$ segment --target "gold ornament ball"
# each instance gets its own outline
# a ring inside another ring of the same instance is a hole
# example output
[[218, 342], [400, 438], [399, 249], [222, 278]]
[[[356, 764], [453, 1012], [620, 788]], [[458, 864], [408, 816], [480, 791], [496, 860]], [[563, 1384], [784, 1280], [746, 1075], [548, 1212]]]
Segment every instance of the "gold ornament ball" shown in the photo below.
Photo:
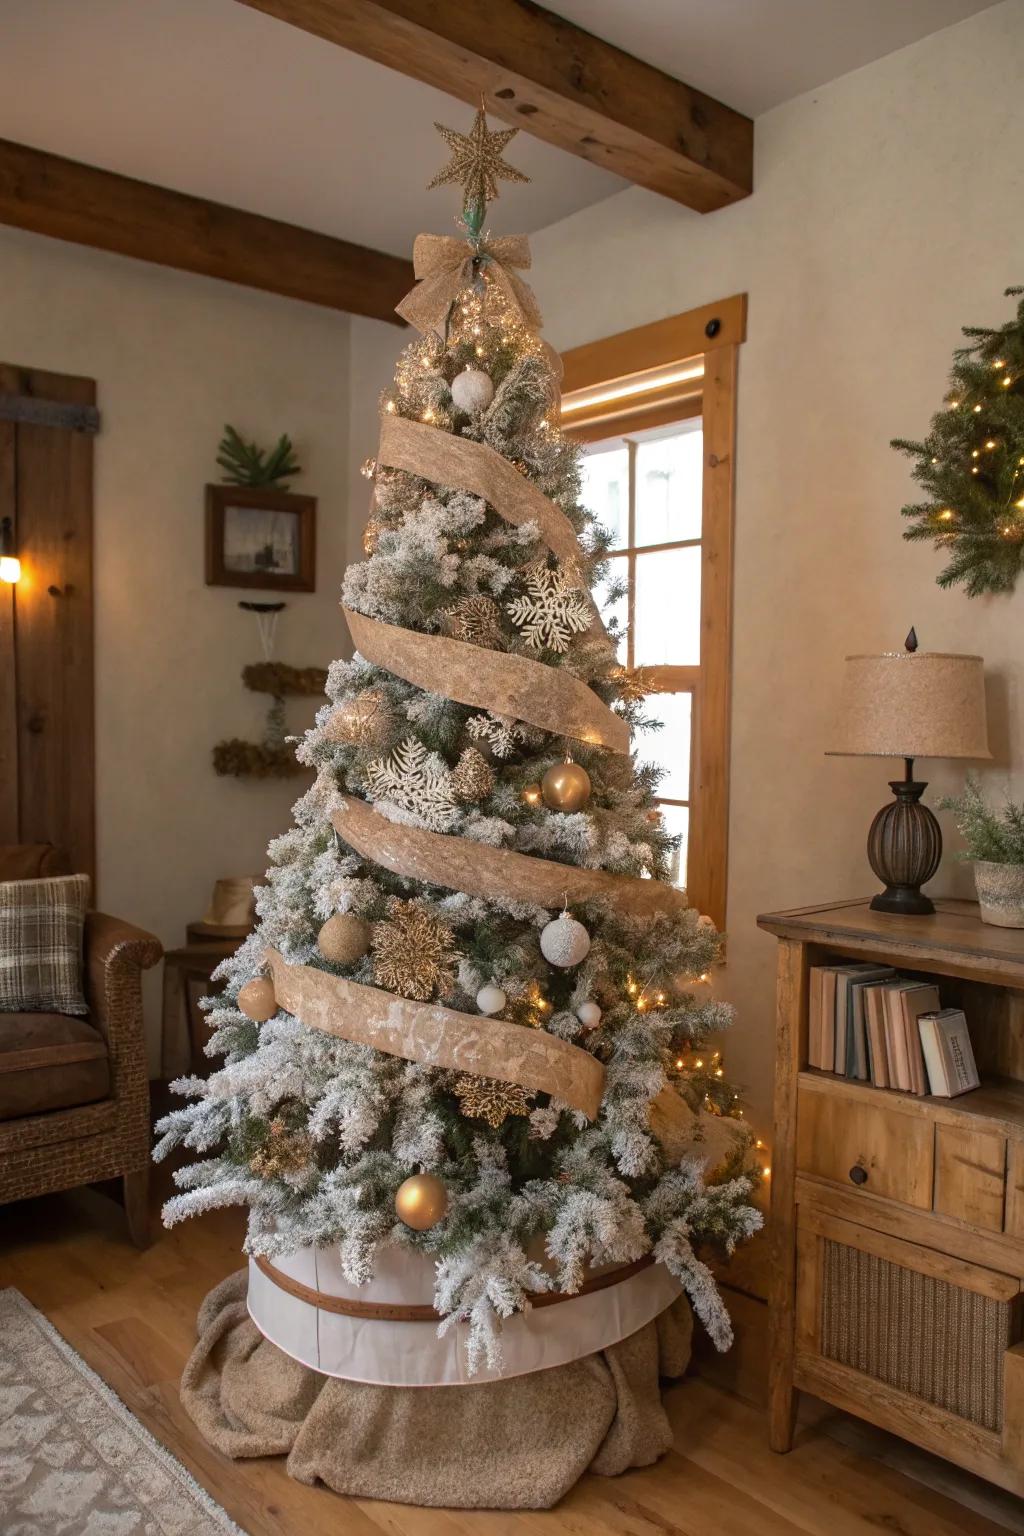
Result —
[[569, 813], [581, 810], [589, 800], [591, 792], [591, 782], [585, 768], [570, 760], [554, 765], [546, 771], [541, 782], [541, 789], [545, 804], [550, 808]]
[[370, 947], [372, 932], [370, 924], [352, 913], [342, 913], [334, 915], [325, 922], [319, 932], [317, 942], [319, 950], [325, 959], [334, 964], [351, 964], [366, 954]]
[[273, 984], [269, 978], [259, 977], [245, 983], [238, 993], [237, 1004], [241, 1012], [252, 1021], [262, 1023], [273, 1017], [277, 1011], [277, 1004]]
[[417, 1231], [426, 1231], [442, 1220], [448, 1208], [448, 1193], [442, 1181], [432, 1174], [420, 1174], [408, 1177], [398, 1188], [395, 1198], [396, 1213], [405, 1225]]

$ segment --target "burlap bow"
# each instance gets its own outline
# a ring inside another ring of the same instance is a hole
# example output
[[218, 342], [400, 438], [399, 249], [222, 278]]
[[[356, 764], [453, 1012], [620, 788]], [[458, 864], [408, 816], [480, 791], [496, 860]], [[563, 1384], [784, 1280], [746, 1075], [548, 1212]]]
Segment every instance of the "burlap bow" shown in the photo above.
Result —
[[499, 285], [509, 306], [534, 331], [541, 326], [541, 315], [532, 291], [513, 269], [527, 269], [532, 264], [527, 236], [515, 235], [475, 243], [449, 236], [422, 234], [415, 239], [413, 252], [414, 270], [418, 283], [396, 307], [396, 312], [423, 334], [433, 330], [443, 338], [452, 304], [478, 271], [486, 270], [490, 281]]

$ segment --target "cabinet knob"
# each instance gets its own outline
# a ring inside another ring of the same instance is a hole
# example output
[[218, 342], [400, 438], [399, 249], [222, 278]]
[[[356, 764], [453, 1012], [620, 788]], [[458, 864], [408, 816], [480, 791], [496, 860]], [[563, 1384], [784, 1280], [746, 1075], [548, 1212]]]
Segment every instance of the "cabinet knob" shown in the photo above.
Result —
[[868, 1173], [867, 1169], [857, 1163], [849, 1169], [849, 1178], [855, 1185], [862, 1186], [868, 1182]]

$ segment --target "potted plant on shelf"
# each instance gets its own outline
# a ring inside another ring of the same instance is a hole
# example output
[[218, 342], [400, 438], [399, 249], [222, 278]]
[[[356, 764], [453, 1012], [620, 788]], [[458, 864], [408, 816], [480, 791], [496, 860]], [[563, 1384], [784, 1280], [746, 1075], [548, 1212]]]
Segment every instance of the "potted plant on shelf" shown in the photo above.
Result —
[[961, 796], [943, 798], [939, 807], [953, 811], [957, 826], [967, 845], [959, 857], [973, 861], [976, 886], [982, 921], [999, 926], [1024, 928], [1024, 805], [1007, 800], [1002, 812], [993, 811], [986, 802], [976, 778], [969, 773]]

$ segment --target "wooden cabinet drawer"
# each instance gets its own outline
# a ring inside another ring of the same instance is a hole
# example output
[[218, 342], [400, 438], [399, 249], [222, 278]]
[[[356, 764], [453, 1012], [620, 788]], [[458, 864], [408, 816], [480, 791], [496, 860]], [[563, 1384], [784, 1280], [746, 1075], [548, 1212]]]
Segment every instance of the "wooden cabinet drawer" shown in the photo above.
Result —
[[1008, 1153], [1006, 1183], [1005, 1230], [1008, 1235], [1024, 1239], [1024, 1141], [1010, 1139], [1008, 1146]]
[[1007, 1144], [1005, 1136], [996, 1131], [957, 1126], [940, 1122], [936, 1124], [934, 1211], [988, 1231], [1003, 1231]]
[[886, 1105], [881, 1094], [846, 1091], [841, 1080], [801, 1076], [798, 1093], [797, 1170], [837, 1183], [850, 1191], [859, 1187], [879, 1196], [925, 1210], [932, 1209], [934, 1158], [934, 1125], [929, 1118], [910, 1109]]

